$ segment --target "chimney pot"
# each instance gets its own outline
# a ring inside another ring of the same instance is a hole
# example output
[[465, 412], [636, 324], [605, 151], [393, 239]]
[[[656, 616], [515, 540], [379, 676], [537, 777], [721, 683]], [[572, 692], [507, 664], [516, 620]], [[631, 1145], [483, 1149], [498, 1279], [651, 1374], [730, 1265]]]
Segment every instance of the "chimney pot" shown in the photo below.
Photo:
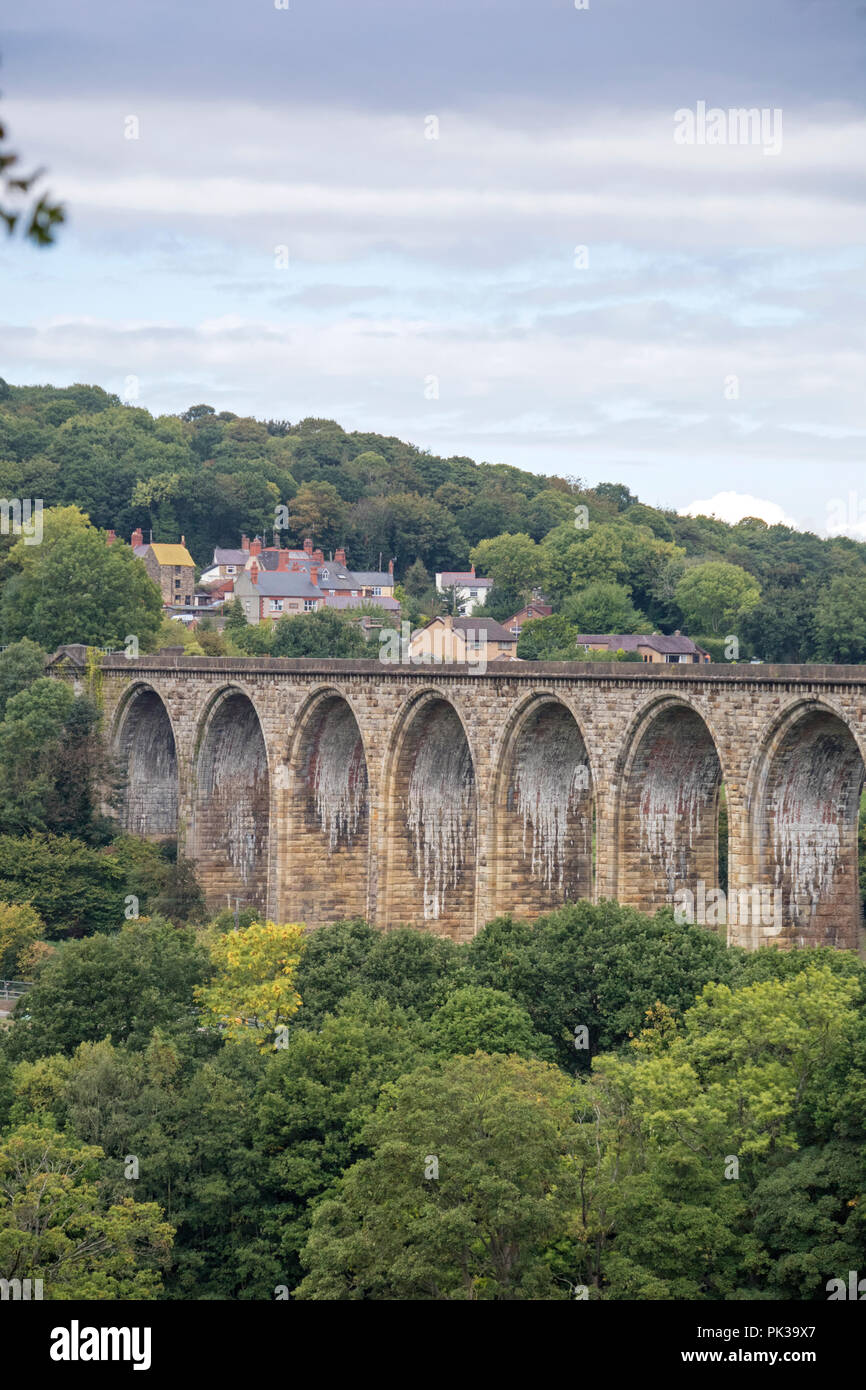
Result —
[[324, 563], [325, 558], [322, 549], [316, 549], [312, 554], [312, 558], [320, 564]]
[[137, 527], [132, 533], [130, 543], [133, 548], [142, 546], [143, 542], [143, 535], [141, 527]]
[[249, 550], [251, 556], [258, 556], [262, 550], [262, 543], [260, 538], [256, 537], [250, 544]]

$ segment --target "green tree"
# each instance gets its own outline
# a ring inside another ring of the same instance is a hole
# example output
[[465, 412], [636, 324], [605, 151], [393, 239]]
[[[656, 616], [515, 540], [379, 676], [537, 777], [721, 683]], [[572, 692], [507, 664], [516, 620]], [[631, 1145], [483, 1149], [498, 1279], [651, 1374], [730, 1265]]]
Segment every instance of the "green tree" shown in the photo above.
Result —
[[10, 902], [31, 902], [45, 922], [47, 935], [53, 939], [82, 936], [91, 933], [115, 930], [124, 921], [125, 873], [105, 849], [97, 849], [74, 837], [32, 833], [26, 836], [0, 836], [0, 899]]
[[8, 1055], [18, 1058], [32, 1058], [51, 1051], [71, 1054], [81, 1042], [110, 1038], [135, 1050], [146, 1047], [155, 1026], [190, 1035], [196, 1026], [193, 990], [209, 980], [212, 968], [206, 951], [198, 944], [192, 931], [177, 928], [162, 919], [131, 921], [113, 936], [102, 934], [69, 943], [45, 967], [27, 997], [7, 1043]]
[[131, 1196], [110, 1205], [101, 1197], [98, 1170], [101, 1148], [83, 1145], [47, 1127], [31, 1124], [18, 1127], [0, 1141], [0, 1270], [3, 1278], [27, 1276], [44, 1280], [44, 1297], [54, 1300], [154, 1299], [162, 1290], [161, 1269], [168, 1264], [174, 1232], [156, 1204], [136, 1202]]
[[576, 629], [573, 623], [562, 614], [553, 614], [544, 618], [530, 620], [522, 626], [517, 648], [517, 656], [524, 660], [546, 660], [551, 661], [574, 660], [576, 656], [575, 636]]
[[160, 592], [130, 548], [118, 543], [108, 546], [104, 538], [75, 507], [49, 509], [43, 514], [43, 544], [28, 547], [24, 536], [11, 548], [10, 559], [19, 569], [6, 583], [0, 604], [0, 620], [5, 641], [12, 642], [27, 637], [49, 651], [66, 642], [121, 648], [130, 634], [136, 635], [144, 651], [157, 632], [163, 611]]
[[37, 644], [27, 639], [8, 645], [0, 655], [0, 718], [3, 717], [7, 701], [13, 696], [26, 689], [44, 675], [46, 654]]
[[[640, 1028], [646, 1010], [657, 1000], [678, 1012], [688, 1007], [707, 981], [729, 979], [741, 955], [736, 948], [726, 948], [715, 934], [700, 926], [674, 924], [672, 913], [665, 909], [652, 918], [608, 900], [597, 904], [581, 901], [538, 918], [531, 926], [507, 917], [493, 920], [468, 944], [466, 958], [472, 979], [481, 984], [505, 990], [527, 1010], [537, 1031], [553, 1041], [559, 1063], [568, 1070], [587, 1069], [594, 1054], [623, 1046]], [[585, 1046], [576, 1044], [580, 1028], [586, 1028]]]
[[866, 576], [853, 578], [838, 576], [821, 593], [815, 608], [814, 617], [814, 659], [822, 662], [855, 664], [866, 662]]
[[301, 1258], [309, 1270], [295, 1297], [317, 1300], [527, 1300], [565, 1298], [549, 1259], [553, 1246], [566, 1240], [579, 1194], [568, 1155], [574, 1134], [570, 1082], [557, 1069], [537, 1061], [479, 1053], [446, 1061], [439, 1070], [423, 1066], [387, 1088], [379, 1110], [363, 1134], [373, 1153], [352, 1165], [314, 1211], [312, 1229]]
[[470, 550], [470, 558], [478, 573], [493, 580], [494, 586], [528, 594], [543, 578], [543, 553], [528, 534], [501, 534], [481, 541]]
[[687, 570], [676, 587], [676, 597], [687, 623], [694, 629], [714, 634], [730, 632], [739, 619], [746, 616], [760, 602], [760, 589], [753, 577], [740, 567], [723, 562], [708, 562]]
[[8, 700], [0, 726], [0, 831], [15, 834], [35, 830], [99, 838], [104, 825], [96, 812], [97, 797], [96, 780], [107, 773], [106, 758], [97, 733], [99, 712], [88, 696], [75, 696], [70, 686], [54, 679], [40, 678]]
[[596, 634], [614, 633], [619, 634], [639, 633], [645, 631], [647, 626], [646, 620], [631, 602], [630, 590], [628, 586], [597, 580], [579, 592], [568, 596], [563, 602], [562, 613], [579, 633]]
[[11, 904], [0, 902], [0, 978], [13, 978], [22, 973], [21, 958], [44, 932], [44, 924], [35, 909], [29, 904]]
[[550, 1040], [537, 1032], [527, 1011], [510, 996], [502, 991], [479, 985], [468, 985], [454, 990], [432, 1016], [430, 1029], [434, 1047], [447, 1055], [458, 1054], [470, 1055], [477, 1051], [492, 1053], [510, 1053], [552, 1061], [555, 1055]]

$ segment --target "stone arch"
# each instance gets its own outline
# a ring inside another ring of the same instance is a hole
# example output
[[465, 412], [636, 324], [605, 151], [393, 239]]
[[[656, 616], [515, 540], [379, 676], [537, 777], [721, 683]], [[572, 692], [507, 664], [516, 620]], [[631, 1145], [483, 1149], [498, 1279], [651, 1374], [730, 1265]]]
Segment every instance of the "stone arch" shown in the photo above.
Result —
[[178, 830], [178, 766], [174, 731], [167, 708], [162, 698], [152, 686], [142, 683], [132, 688], [117, 717], [112, 743], [122, 779], [121, 821], [125, 832], [149, 838], [175, 838]]
[[594, 782], [589, 755], [579, 723], [568, 706], [554, 694], [540, 691], [522, 703], [509, 719], [498, 753], [494, 783], [491, 907], [494, 913], [507, 911], [530, 918], [563, 903], [593, 896], [593, 836]]
[[638, 713], [627, 734], [617, 767], [618, 809], [616, 832], [617, 870], [617, 896], [620, 902], [651, 912], [674, 903], [675, 894], [688, 890], [698, 902], [702, 884], [704, 893], [718, 889], [718, 810], [723, 771], [718, 751], [719, 743], [701, 712], [680, 697], [657, 699]]
[[287, 862], [286, 910], [291, 919], [317, 926], [349, 916], [367, 916], [370, 814], [367, 757], [358, 721], [346, 696], [329, 688], [312, 696], [300, 716], [288, 755], [290, 766]]
[[386, 788], [386, 900], [385, 925], [416, 924], [460, 940], [472, 936], [475, 927], [478, 826], [478, 804], [475, 767], [464, 723], [452, 702], [435, 690], [417, 694], [401, 714], [392, 739]]
[[227, 900], [266, 911], [269, 839], [269, 806], [270, 784], [267, 752], [261, 724], [252, 699], [234, 686], [221, 690], [209, 704], [200, 724], [194, 759], [193, 842], [198, 874], [209, 902], [218, 908], [227, 906]]
[[[775, 889], [780, 895], [772, 934], [780, 945], [828, 946], [857, 949], [862, 931], [858, 865], [858, 822], [860, 798], [865, 775], [863, 751], [844, 716], [830, 705], [814, 697], [793, 702], [775, 718], [763, 737], [750, 775], [747, 802], [750, 824], [752, 878], [757, 887]], [[754, 946], [760, 942], [741, 933], [737, 939]]]

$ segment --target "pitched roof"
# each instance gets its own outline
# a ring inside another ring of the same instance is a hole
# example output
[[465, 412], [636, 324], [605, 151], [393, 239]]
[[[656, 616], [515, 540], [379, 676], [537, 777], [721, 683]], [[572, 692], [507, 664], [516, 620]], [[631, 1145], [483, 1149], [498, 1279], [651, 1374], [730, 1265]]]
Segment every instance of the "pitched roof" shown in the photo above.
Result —
[[306, 574], [301, 571], [279, 571], [277, 572], [260, 572], [257, 583], [252, 587], [265, 597], [286, 597], [323, 598], [321, 591], [312, 584]]
[[392, 587], [395, 583], [393, 575], [388, 572], [376, 571], [356, 571], [353, 576], [360, 584], [370, 586], [387, 586]]
[[146, 552], [148, 548], [152, 551], [159, 565], [178, 565], [194, 567], [194, 563], [185, 546], [180, 544], [152, 543], [147, 547], [135, 547], [136, 553]]
[[[515, 643], [516, 639], [513, 633], [509, 631], [495, 619], [471, 616], [473, 617], [453, 617], [452, 622], [453, 630], [464, 633], [469, 632], [477, 635], [484, 634], [487, 640], [501, 642]], [[438, 617], [431, 620], [428, 627], [434, 624], [444, 624], [443, 617]]]
[[333, 595], [325, 595], [325, 606], [341, 610], [369, 606], [375, 606], [387, 611], [400, 611], [400, 602], [393, 598], [385, 596], [374, 596], [360, 597]]
[[249, 556], [249, 551], [242, 549], [235, 549], [215, 547], [213, 554], [213, 565], [236, 565], [245, 566]]
[[645, 647], [663, 654], [692, 654], [703, 651], [691, 638], [680, 635], [667, 636], [660, 634], [641, 635], [637, 634], [578, 634], [575, 640], [578, 645], [605, 647], [609, 649], [631, 651]]
[[437, 577], [443, 584], [454, 585], [463, 585], [473, 587], [492, 587], [493, 581], [488, 578], [482, 578], [469, 572], [441, 572]]
[[[357, 577], [343, 565], [334, 561], [318, 562], [320, 587], [341, 587], [356, 588], [360, 587]], [[309, 568], [310, 563], [317, 563], [308, 561], [304, 567]]]

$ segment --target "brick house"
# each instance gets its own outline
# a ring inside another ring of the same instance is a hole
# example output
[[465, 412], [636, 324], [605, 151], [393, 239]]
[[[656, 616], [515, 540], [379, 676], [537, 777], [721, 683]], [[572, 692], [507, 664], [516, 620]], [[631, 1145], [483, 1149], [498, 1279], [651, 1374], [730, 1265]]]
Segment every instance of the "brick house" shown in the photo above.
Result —
[[234, 583], [234, 597], [240, 601], [247, 621], [254, 625], [263, 622], [276, 621], [283, 617], [316, 611], [324, 605], [325, 596], [315, 582], [318, 576], [315, 566], [309, 573], [299, 567], [292, 569], [283, 569], [273, 572], [253, 568], [242, 573]]
[[552, 609], [551, 605], [538, 601], [532, 601], [517, 613], [505, 621], [504, 625], [515, 637], [519, 638], [523, 625], [529, 621], [546, 617], [552, 615]]
[[140, 526], [132, 533], [131, 542], [134, 554], [143, 561], [148, 574], [157, 584], [160, 589], [164, 606], [192, 606], [195, 587], [195, 564], [185, 546], [185, 539], [183, 535], [179, 544], [144, 542]]

